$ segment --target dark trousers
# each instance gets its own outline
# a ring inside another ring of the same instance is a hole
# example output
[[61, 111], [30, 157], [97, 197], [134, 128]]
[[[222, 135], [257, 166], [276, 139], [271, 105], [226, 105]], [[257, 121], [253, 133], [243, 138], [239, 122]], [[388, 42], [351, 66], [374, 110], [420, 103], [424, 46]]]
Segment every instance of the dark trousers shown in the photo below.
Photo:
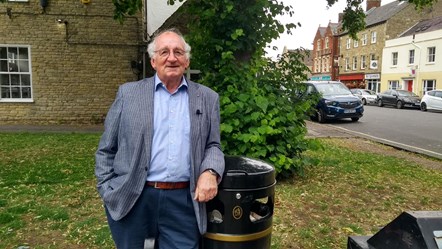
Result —
[[196, 220], [189, 188], [170, 190], [162, 190], [151, 187], [145, 187], [142, 193], [132, 209], [125, 217], [118, 221], [113, 220], [106, 209], [107, 218], [113, 239], [118, 249], [143, 249], [145, 238], [155, 238], [155, 248], [162, 249], [198, 249], [198, 245], [200, 236]]

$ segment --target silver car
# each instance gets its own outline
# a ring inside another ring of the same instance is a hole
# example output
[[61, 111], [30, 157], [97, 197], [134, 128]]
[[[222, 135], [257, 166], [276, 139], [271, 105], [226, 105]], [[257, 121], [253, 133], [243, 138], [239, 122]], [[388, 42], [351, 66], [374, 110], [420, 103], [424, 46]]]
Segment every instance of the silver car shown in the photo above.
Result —
[[420, 105], [421, 110], [424, 111], [431, 110], [435, 110], [442, 111], [442, 90], [433, 90], [425, 93], [425, 94], [422, 98]]
[[377, 92], [371, 91], [373, 90], [354, 88], [356, 89], [350, 89], [350, 90], [355, 96], [359, 97], [364, 105], [371, 104], [376, 104], [377, 102], [378, 97], [376, 93]]

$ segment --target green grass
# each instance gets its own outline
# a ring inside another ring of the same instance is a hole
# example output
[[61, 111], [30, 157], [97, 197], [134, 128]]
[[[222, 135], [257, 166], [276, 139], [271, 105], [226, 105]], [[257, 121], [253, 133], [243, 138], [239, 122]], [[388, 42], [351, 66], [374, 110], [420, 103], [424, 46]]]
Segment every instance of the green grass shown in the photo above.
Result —
[[[321, 139], [324, 150], [307, 152], [306, 157], [314, 159], [315, 165], [307, 168], [304, 176], [277, 182], [275, 198], [275, 213], [273, 218], [272, 249], [301, 248], [345, 248], [348, 235], [366, 235], [374, 233], [401, 213], [408, 210], [438, 210], [442, 205], [439, 191], [442, 187], [442, 171], [430, 170], [423, 167], [427, 161], [437, 165], [442, 162], [419, 157], [418, 160], [411, 160], [415, 155], [403, 156], [403, 151], [399, 157], [394, 153], [378, 153], [362, 151], [352, 144], [356, 140], [336, 139]], [[94, 166], [94, 155], [100, 134], [32, 133], [0, 133], [0, 248], [13, 249], [23, 245], [32, 248], [114, 248], [107, 223], [101, 201], [95, 189]], [[383, 146], [380, 151], [392, 149]]]

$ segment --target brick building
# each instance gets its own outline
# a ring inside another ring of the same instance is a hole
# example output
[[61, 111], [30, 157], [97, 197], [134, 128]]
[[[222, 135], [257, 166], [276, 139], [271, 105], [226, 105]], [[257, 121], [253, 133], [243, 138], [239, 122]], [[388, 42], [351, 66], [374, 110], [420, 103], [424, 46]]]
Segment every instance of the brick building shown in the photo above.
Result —
[[[122, 24], [113, 19], [114, 6], [111, 1], [76, 1], [64, 0], [50, 1], [26, 0], [24, 1], [6, 1], [0, 5], [0, 124], [82, 124], [101, 123], [115, 95], [118, 86], [124, 82], [136, 80], [140, 77], [139, 61], [143, 60], [146, 42], [143, 33], [143, 22], [141, 15], [130, 17]], [[91, 2], [86, 5], [81, 2]]]
[[366, 28], [357, 34], [358, 40], [353, 40], [346, 31], [339, 34], [339, 42], [340, 58], [339, 63], [340, 67], [339, 80], [343, 82], [350, 88], [366, 88], [378, 92], [383, 88], [381, 86], [382, 51], [385, 45], [385, 41], [397, 37], [412, 26], [418, 21], [442, 15], [442, 2], [436, 2], [431, 8], [427, 8], [421, 11], [417, 11], [414, 4], [411, 4], [405, 1], [397, 1], [381, 6], [381, 0], [372, 0], [367, 2], [366, 21]]
[[337, 60], [339, 55], [338, 50], [338, 23], [331, 23], [330, 21], [327, 27], [319, 27], [316, 33], [313, 43], [313, 60], [312, 73], [311, 80], [337, 80], [338, 75], [339, 71]]

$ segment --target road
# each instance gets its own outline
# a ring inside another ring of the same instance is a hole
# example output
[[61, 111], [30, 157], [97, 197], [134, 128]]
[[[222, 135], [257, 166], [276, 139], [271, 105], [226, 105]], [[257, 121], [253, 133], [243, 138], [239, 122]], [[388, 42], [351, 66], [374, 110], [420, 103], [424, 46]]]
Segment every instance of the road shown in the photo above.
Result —
[[398, 109], [390, 107], [379, 107], [370, 105], [366, 105], [363, 117], [357, 123], [350, 120], [331, 121], [326, 125], [336, 127], [359, 136], [366, 137], [387, 144], [409, 150], [425, 154], [442, 159], [442, 112], [424, 112], [414, 109]]

